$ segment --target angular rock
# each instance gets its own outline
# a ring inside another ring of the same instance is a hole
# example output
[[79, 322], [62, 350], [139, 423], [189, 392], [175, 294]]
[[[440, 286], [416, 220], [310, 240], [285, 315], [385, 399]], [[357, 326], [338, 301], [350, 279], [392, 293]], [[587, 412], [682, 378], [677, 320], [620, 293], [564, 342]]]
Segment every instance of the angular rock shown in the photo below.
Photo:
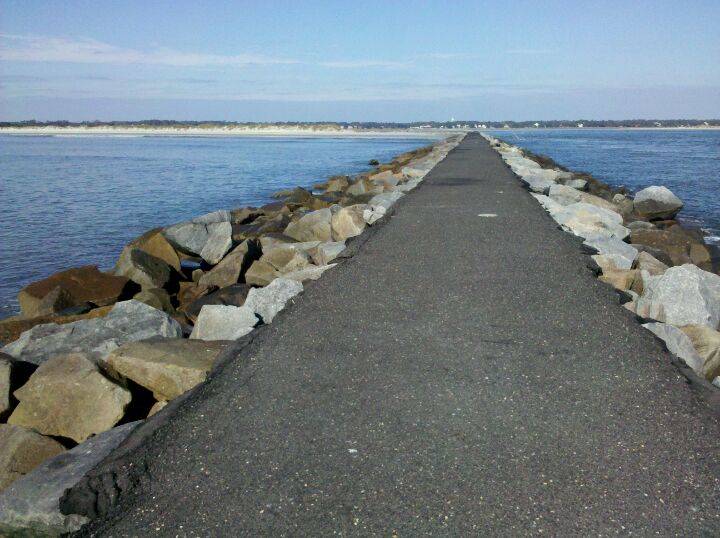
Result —
[[376, 194], [383, 192], [383, 186], [378, 187], [375, 183], [367, 179], [360, 179], [346, 189], [347, 194], [353, 195], [355, 196], [363, 194], [371, 193]]
[[26, 384], [15, 392], [19, 404], [8, 419], [8, 423], [32, 429], [46, 435], [66, 437], [80, 443], [92, 435], [108, 430], [121, 420], [131, 399], [130, 391], [110, 380], [101, 373], [97, 365], [88, 355], [77, 354], [58, 355], [46, 361], [35, 371]]
[[58, 287], [63, 288], [74, 300], [74, 304], [89, 302], [99, 306], [112, 304], [121, 299], [132, 295], [136, 287], [128, 278], [100, 272], [96, 266], [84, 266], [60, 272], [37, 282], [31, 283], [19, 292], [18, 299], [22, 311], [25, 316], [31, 317], [42, 314], [38, 312], [38, 308], [46, 296]]
[[111, 353], [107, 360], [108, 367], [121, 376], [129, 379], [151, 391], [156, 400], [170, 401], [204, 381], [216, 358], [227, 346], [227, 342], [180, 339], [160, 339], [156, 338], [147, 340], [125, 344]]
[[567, 179], [562, 183], [567, 186], [577, 190], [584, 191], [587, 187], [587, 181], [582, 179]]
[[629, 290], [632, 288], [638, 272], [634, 270], [617, 270], [603, 271], [603, 274], [599, 278], [599, 280], [610, 284], [617, 289], [622, 290]]
[[188, 283], [181, 283], [177, 298], [178, 305], [177, 310], [179, 311], [183, 311], [191, 304], [198, 299], [211, 293], [219, 289], [213, 285]]
[[266, 286], [276, 278], [278, 277], [277, 269], [265, 261], [261, 260], [256, 260], [250, 267], [245, 274], [245, 281], [246, 283], [258, 286]]
[[705, 245], [698, 243], [692, 236], [677, 229], [669, 230], [651, 229], [653, 230], [640, 230], [632, 232], [631, 239], [633, 243], [640, 244], [660, 250], [666, 253], [669, 257], [674, 265], [680, 265], [688, 263], [692, 263], [699, 266], [704, 269], [709, 270], [711, 267], [711, 256]]
[[324, 190], [327, 192], [333, 192], [342, 191], [346, 190], [350, 183], [349, 177], [345, 176], [333, 176], [328, 180], [326, 188]]
[[251, 332], [258, 322], [258, 320], [253, 311], [245, 306], [240, 307], [221, 305], [205, 305], [200, 311], [190, 338], [204, 340], [235, 340]]
[[583, 237], [602, 235], [613, 236], [621, 240], [628, 236], [629, 230], [622, 226], [622, 217], [615, 212], [582, 202], [566, 206], [561, 210], [551, 213], [554, 219], [562, 226], [576, 235]]
[[635, 297], [633, 301], [623, 304], [624, 307], [634, 313], [639, 317], [646, 320], [653, 320], [664, 323], [666, 320], [663, 306], [661, 304], [655, 303], [643, 297]]
[[321, 243], [308, 251], [315, 265], [323, 266], [328, 264], [339, 256], [345, 249], [345, 241], [335, 241], [337, 242]]
[[296, 243], [298, 241], [283, 234], [267, 234], [259, 238], [260, 247], [262, 252], [265, 252], [282, 245], [286, 245]]
[[667, 322], [677, 326], [692, 325], [705, 325], [716, 331], [720, 322], [720, 276], [704, 271], [693, 265], [686, 264], [681, 266], [668, 268], [663, 274], [649, 277], [645, 283], [645, 297], [649, 300], [663, 305]]
[[204, 285], [216, 286], [220, 289], [237, 283], [254, 261], [260, 258], [261, 252], [255, 241], [246, 240], [234, 249], [221, 261], [211, 270], [203, 275], [199, 280], [199, 284]]
[[625, 226], [632, 231], [630, 233], [646, 230], [652, 230], [657, 229], [655, 225], [649, 222], [643, 221], [632, 221]]
[[106, 307], [95, 308], [84, 314], [67, 316], [58, 314], [31, 318], [17, 317], [8, 318], [4, 320], [0, 320], [0, 342], [9, 343], [18, 339], [22, 333], [38, 325], [52, 323], [63, 324], [86, 319], [93, 319], [106, 316], [111, 310], [113, 306], [104, 306]]
[[275, 269], [279, 275], [303, 269], [310, 265], [310, 258], [308, 254], [302, 250], [290, 247], [279, 247], [271, 250], [263, 255], [259, 260], [266, 263]]
[[172, 273], [171, 267], [161, 259], [155, 257], [140, 249], [132, 249], [128, 254], [120, 259], [116, 267], [116, 274], [127, 277], [140, 286], [144, 290], [155, 288], [163, 288], [169, 283]]
[[0, 352], [0, 420], [4, 421], [14, 408], [16, 404], [16, 400], [13, 395], [14, 391], [24, 385], [35, 370], [37, 366], [31, 363], [16, 360], [9, 355]]
[[164, 401], [158, 401], [153, 405], [148, 413], [147, 419], [148, 418], [149, 418], [157, 413], [167, 406], [168, 402]]
[[261, 318], [264, 323], [271, 323], [274, 318], [285, 306], [288, 300], [297, 295], [303, 291], [303, 285], [298, 281], [285, 278], [277, 278], [264, 288], [255, 288], [250, 290], [244, 305]]
[[60, 501], [66, 490], [74, 486], [93, 468], [109, 455], [137, 426], [140, 422], [133, 422], [113, 429], [98, 435], [72, 449], [47, 460], [33, 471], [14, 482], [9, 488], [0, 495], [0, 533], [10, 536], [56, 536], [78, 530], [88, 519], [78, 515], [63, 515], [60, 510]]
[[166, 290], [159, 288], [153, 288], [142, 291], [133, 297], [133, 300], [138, 301], [159, 310], [171, 315], [175, 313], [175, 308], [174, 308], [170, 297]]
[[683, 208], [683, 202], [674, 194], [670, 190], [663, 186], [650, 186], [640, 191], [635, 195], [634, 202], [634, 208], [636, 213], [651, 220], [666, 219], [672, 218]]
[[290, 223], [285, 230], [284, 234], [300, 242], [307, 241], [316, 241], [325, 242], [332, 241], [332, 231], [331, 227], [332, 211], [328, 208], [316, 210], [306, 214], [299, 219]]
[[689, 338], [702, 361], [702, 366], [700, 374], [710, 381], [712, 381], [718, 376], [720, 376], [720, 332], [713, 330], [706, 326], [702, 325], [687, 325], [680, 328]]
[[202, 296], [186, 307], [184, 311], [189, 320], [195, 322], [202, 308], [206, 305], [218, 305], [243, 306], [248, 294], [252, 288], [249, 284], [235, 284]]
[[618, 269], [630, 269], [638, 254], [637, 250], [628, 244], [615, 237], [602, 234], [588, 234], [583, 243], [597, 250], [600, 255], [612, 256]]
[[601, 269], [603, 274], [611, 272], [624, 271], [628, 270], [632, 268], [632, 262], [623, 256], [611, 254], [600, 254], [591, 256]]
[[580, 202], [582, 198], [582, 193], [575, 189], [565, 185], [559, 184], [552, 184], [549, 188], [547, 196], [563, 206], [565, 206]]
[[129, 243], [122, 252], [117, 263], [116, 268], [126, 263], [126, 259], [134, 249], [138, 249], [164, 261], [168, 265], [178, 272], [181, 272], [180, 259], [177, 253], [170, 243], [163, 236], [161, 228], [157, 228], [147, 232]]
[[366, 222], [371, 225], [383, 217], [392, 206], [403, 196], [403, 192], [392, 192], [390, 193], [385, 193], [374, 196], [370, 201], [367, 208], [363, 212], [363, 217]]
[[360, 204], [341, 208], [333, 214], [331, 221], [332, 235], [335, 241], [344, 241], [345, 239], [359, 235], [364, 231], [366, 224], [363, 214], [367, 206], [363, 204]]
[[60, 453], [65, 451], [65, 447], [55, 440], [23, 427], [9, 424], [0, 424], [0, 491], [4, 490], [18, 479], [30, 472], [44, 461]]
[[637, 258], [634, 265], [636, 269], [647, 271], [651, 276], [659, 275], [665, 272], [668, 268], [668, 266], [658, 260], [653, 256], [646, 252], [640, 252]]
[[703, 361], [695, 350], [691, 341], [685, 333], [675, 326], [665, 323], [652, 322], [641, 325], [655, 334], [656, 336], [664, 341], [668, 350], [682, 360], [697, 373], [702, 374], [702, 369]]
[[38, 304], [34, 315], [37, 316], [52, 315], [72, 307], [77, 304], [76, 299], [66, 290], [62, 286], [58, 286], [47, 294]]
[[309, 280], [317, 280], [323, 273], [336, 265], [335, 263], [323, 266], [317, 266], [311, 265], [304, 269], [284, 274], [283, 277], [287, 279], [303, 282]]
[[15, 341], [5, 346], [2, 351], [16, 358], [40, 365], [53, 355], [58, 354], [80, 352], [87, 353], [99, 360], [103, 360], [109, 352], [126, 342], [146, 339], [153, 336], [172, 337], [182, 337], [182, 330], [179, 324], [166, 314], [140, 302], [132, 300], [118, 303], [114, 306], [108, 315], [102, 318], [83, 320], [60, 325], [53, 323], [36, 326], [25, 332]]
[[218, 211], [187, 221], [166, 228], [163, 232], [165, 238], [177, 249], [187, 254], [200, 256], [210, 236], [216, 228], [223, 230], [227, 229], [226, 225], [231, 219], [231, 214], [227, 211]]
[[232, 247], [232, 226], [230, 222], [221, 222], [208, 227], [208, 237], [199, 255], [209, 264], [214, 265], [218, 264]]

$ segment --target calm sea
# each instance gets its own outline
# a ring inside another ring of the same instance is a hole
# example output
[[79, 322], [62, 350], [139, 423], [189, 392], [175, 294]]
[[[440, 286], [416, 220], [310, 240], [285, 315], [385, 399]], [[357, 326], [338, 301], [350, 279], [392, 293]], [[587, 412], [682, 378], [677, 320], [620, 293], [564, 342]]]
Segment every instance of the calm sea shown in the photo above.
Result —
[[388, 162], [395, 155], [429, 144], [429, 139], [374, 138], [370, 139], [198, 137], [0, 136], [0, 293], [0, 319], [17, 313], [16, 293], [25, 285], [72, 266], [94, 264], [103, 269], [111, 269], [125, 244], [135, 237], [154, 227], [167, 225], [215, 210], [268, 203], [271, 192], [299, 185], [307, 186], [336, 174], [352, 174], [367, 170], [370, 158]]
[[548, 155], [560, 164], [572, 169], [590, 172], [596, 177], [614, 186], [624, 185], [634, 192], [651, 185], [665, 185], [684, 201], [685, 206], [680, 215], [684, 221], [699, 225], [710, 235], [705, 239], [709, 243], [720, 244], [720, 130], [613, 130], [593, 129], [539, 130], [505, 130], [491, 132], [496, 136], [536, 153]]

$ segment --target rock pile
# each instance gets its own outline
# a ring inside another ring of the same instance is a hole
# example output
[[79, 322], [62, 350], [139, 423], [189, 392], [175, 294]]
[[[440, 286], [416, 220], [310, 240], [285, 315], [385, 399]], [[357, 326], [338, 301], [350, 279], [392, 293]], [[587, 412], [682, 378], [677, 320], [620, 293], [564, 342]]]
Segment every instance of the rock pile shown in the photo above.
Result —
[[570, 172], [558, 166], [548, 157], [535, 155], [490, 136], [484, 136], [529, 189], [537, 200], [563, 229], [583, 238], [584, 245], [596, 253], [592, 256], [599, 270], [599, 279], [622, 291], [630, 300], [623, 305], [637, 316], [646, 328], [665, 341], [667, 348], [701, 376], [720, 388], [720, 277], [713, 266], [710, 250], [704, 241], [702, 232], [685, 228], [675, 218], [683, 206], [682, 201], [664, 186], [651, 186], [632, 195], [623, 189], [614, 189], [587, 174]]
[[54, 535], [78, 528], [84, 518], [60, 514], [59, 497], [130, 433], [139, 420], [157, 412], [173, 399], [204, 381], [219, 354], [234, 340], [273, 320], [303, 289], [303, 282], [316, 279], [332, 267], [348, 241], [382, 218], [399, 199], [419, 184], [425, 176], [461, 139], [455, 137], [401, 156], [355, 177], [335, 176], [315, 186], [277, 193], [278, 201], [261, 206], [218, 211], [161, 229], [151, 230], [126, 245], [112, 273], [105, 273], [92, 266], [67, 270], [25, 287], [19, 294], [22, 315], [0, 322], [0, 338], [6, 343], [0, 354], [0, 490], [0, 533]]

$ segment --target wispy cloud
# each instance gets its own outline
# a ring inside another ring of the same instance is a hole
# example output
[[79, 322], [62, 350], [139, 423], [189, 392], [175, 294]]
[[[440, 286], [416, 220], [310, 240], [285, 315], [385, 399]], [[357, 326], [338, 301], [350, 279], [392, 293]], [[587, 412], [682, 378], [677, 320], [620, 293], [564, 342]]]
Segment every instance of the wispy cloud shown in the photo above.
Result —
[[530, 48], [519, 48], [515, 49], [510, 49], [505, 51], [506, 54], [523, 55], [540, 55], [549, 54], [552, 52], [550, 49]]
[[123, 65], [136, 64], [179, 66], [238, 66], [300, 63], [296, 60], [258, 55], [243, 54], [237, 55], [223, 55], [187, 52], [164, 48], [145, 50], [118, 47], [92, 39], [70, 39], [51, 37], [5, 34], [0, 34], [0, 60], [5, 61], [100, 64], [119, 64]]
[[409, 61], [405, 62], [395, 61], [371, 60], [349, 60], [347, 61], [323, 61], [317, 62], [317, 65], [324, 67], [335, 68], [363, 68], [376, 67], [393, 69], [400, 68], [408, 68], [413, 66], [413, 63]]

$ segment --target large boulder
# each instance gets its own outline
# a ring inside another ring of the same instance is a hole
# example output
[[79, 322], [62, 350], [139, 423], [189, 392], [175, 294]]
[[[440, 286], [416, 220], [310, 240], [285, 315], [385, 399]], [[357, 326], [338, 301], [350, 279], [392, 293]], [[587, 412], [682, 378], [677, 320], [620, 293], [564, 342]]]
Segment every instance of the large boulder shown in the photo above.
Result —
[[111, 353], [107, 361], [108, 367], [123, 377], [129, 379], [151, 391], [157, 401], [170, 401], [204, 381], [216, 358], [227, 346], [227, 342], [180, 339], [160, 339], [156, 338], [147, 340], [125, 344]]
[[276, 278], [278, 277], [277, 269], [264, 260], [255, 260], [245, 274], [245, 281], [246, 283], [258, 286], [266, 286]]
[[9, 343], [18, 339], [22, 333], [31, 329], [36, 326], [51, 323], [64, 324], [89, 319], [94, 319], [103, 317], [110, 313], [112, 306], [103, 306], [105, 307], [94, 308], [83, 314], [75, 315], [49, 315], [30, 318], [16, 317], [0, 320], [0, 343]]
[[80, 443], [92, 435], [108, 430], [121, 420], [131, 399], [130, 391], [107, 378], [89, 356], [77, 353], [65, 355], [58, 355], [46, 361], [34, 372], [26, 384], [15, 392], [19, 404], [8, 419], [8, 423], [32, 429], [46, 435], [65, 437]]
[[65, 451], [65, 447], [55, 440], [20, 426], [9, 424], [0, 424], [0, 491], [4, 490], [11, 484], [34, 469], [44, 461], [60, 453]]
[[56, 536], [78, 530], [88, 519], [79, 515], [64, 515], [60, 509], [60, 501], [66, 491], [74, 486], [126, 439], [139, 423], [135, 422], [117, 427], [93, 437], [72, 449], [47, 460], [33, 471], [14, 482], [9, 488], [0, 495], [0, 534], [7, 536]]
[[134, 296], [133, 300], [143, 303], [171, 315], [175, 315], [175, 310], [170, 296], [166, 290], [159, 288], [150, 288], [142, 291]]
[[690, 325], [705, 325], [716, 331], [720, 322], [720, 276], [704, 271], [693, 265], [688, 264], [669, 268], [663, 274], [648, 277], [645, 282], [644, 298], [663, 305], [667, 322], [677, 326]]
[[60, 272], [37, 282], [31, 283], [19, 292], [18, 299], [23, 314], [28, 317], [50, 313], [37, 310], [44, 298], [59, 287], [66, 291], [74, 299], [73, 304], [90, 302], [98, 306], [110, 305], [126, 297], [132, 296], [137, 287], [126, 277], [113, 275], [100, 272], [96, 266], [84, 266]]
[[371, 199], [368, 205], [363, 212], [363, 217], [367, 224], [371, 225], [386, 215], [389, 210], [404, 194], [401, 192], [394, 192], [378, 194]]
[[167, 228], [163, 231], [165, 238], [177, 249], [187, 254], [200, 256], [203, 249], [216, 228], [223, 230], [227, 229], [226, 223], [231, 220], [231, 213], [228, 211], [216, 211], [188, 221], [182, 222]]
[[243, 306], [250, 290], [254, 288], [247, 284], [234, 284], [202, 296], [195, 300], [184, 309], [185, 314], [190, 321], [195, 322], [201, 311], [205, 305], [218, 305]]
[[126, 342], [146, 339], [154, 336], [169, 337], [181, 337], [182, 331], [180, 325], [166, 314], [138, 301], [131, 300], [117, 303], [108, 315], [102, 318], [83, 320], [65, 324], [50, 323], [36, 326], [25, 332], [15, 341], [5, 346], [2, 351], [16, 358], [40, 365], [53, 355], [58, 354], [80, 352], [91, 354], [94, 358], [102, 360], [111, 351]]
[[638, 275], [638, 272], [634, 270], [604, 270], [602, 275], [599, 278], [600, 281], [607, 283], [619, 290], [631, 290]]
[[647, 252], [640, 252], [635, 262], [634, 268], [647, 271], [650, 275], [654, 276], [662, 274], [668, 269], [667, 265], [663, 263]]
[[202, 275], [198, 282], [202, 285], [216, 286], [222, 288], [238, 283], [251, 264], [261, 256], [261, 252], [255, 241], [245, 240], [230, 252], [227, 256], [208, 272]]
[[172, 274], [172, 269], [166, 262], [139, 249], [133, 249], [126, 255], [120, 258], [116, 267], [116, 274], [124, 276], [136, 283], [144, 290], [155, 288], [164, 288], [170, 281]]
[[260, 260], [270, 265], [276, 270], [279, 275], [303, 269], [307, 267], [311, 264], [310, 256], [303, 250], [295, 248], [291, 245], [286, 247], [281, 247], [275, 248], [266, 253], [264, 253]]
[[235, 340], [251, 332], [258, 322], [257, 318], [253, 310], [245, 306], [238, 307], [223, 305], [205, 305], [200, 311], [190, 338], [204, 340]]
[[579, 236], [584, 237], [599, 235], [613, 236], [621, 240], [629, 235], [629, 230], [622, 225], [622, 218], [618, 213], [586, 203], [581, 202], [566, 206], [550, 215], [564, 228]]
[[341, 208], [332, 215], [331, 224], [333, 238], [337, 241], [344, 241], [345, 239], [359, 235], [364, 231], [366, 224], [363, 214], [367, 206], [363, 204], [360, 204]]
[[711, 254], [705, 245], [698, 242], [690, 233], [685, 233], [677, 228], [672, 230], [650, 229], [642, 229], [631, 232], [631, 243], [644, 245], [665, 252], [676, 266], [691, 263], [709, 271], [711, 267]]
[[300, 242], [309, 241], [314, 241], [327, 242], [332, 241], [332, 230], [331, 226], [332, 212], [329, 208], [325, 208], [307, 213], [297, 220], [290, 223], [285, 230], [284, 234]]
[[181, 271], [180, 259], [177, 253], [170, 243], [163, 236], [161, 228], [157, 228], [147, 232], [129, 243], [122, 252], [116, 265], [116, 269], [126, 263], [126, 259], [134, 249], [139, 249], [163, 261], [178, 272]]
[[199, 255], [210, 265], [215, 265], [219, 263], [231, 248], [233, 243], [232, 234], [233, 232], [231, 222], [221, 222], [208, 227], [208, 237]]
[[703, 361], [694, 348], [691, 341], [685, 333], [675, 326], [666, 323], [652, 322], [641, 325], [656, 335], [656, 336], [664, 341], [668, 350], [682, 360], [697, 373], [702, 374]]
[[634, 209], [635, 213], [650, 220], [665, 219], [671, 219], [682, 209], [683, 203], [677, 196], [664, 186], [650, 186], [640, 191], [635, 195], [634, 202]]
[[297, 295], [303, 291], [303, 285], [298, 281], [285, 278], [277, 278], [264, 288], [254, 288], [250, 290], [244, 303], [246, 307], [250, 309], [266, 323], [271, 323], [274, 318], [285, 306], [288, 300]]
[[689, 338], [702, 361], [702, 366], [700, 374], [710, 381], [712, 381], [718, 376], [720, 376], [720, 332], [714, 330], [704, 325], [688, 325], [679, 328]]
[[614, 236], [608, 236], [603, 233], [588, 234], [585, 238], [584, 244], [598, 251], [599, 255], [607, 256], [615, 265], [617, 269], [626, 270], [631, 268], [633, 263], [638, 255], [638, 251], [630, 245], [626, 243]]

